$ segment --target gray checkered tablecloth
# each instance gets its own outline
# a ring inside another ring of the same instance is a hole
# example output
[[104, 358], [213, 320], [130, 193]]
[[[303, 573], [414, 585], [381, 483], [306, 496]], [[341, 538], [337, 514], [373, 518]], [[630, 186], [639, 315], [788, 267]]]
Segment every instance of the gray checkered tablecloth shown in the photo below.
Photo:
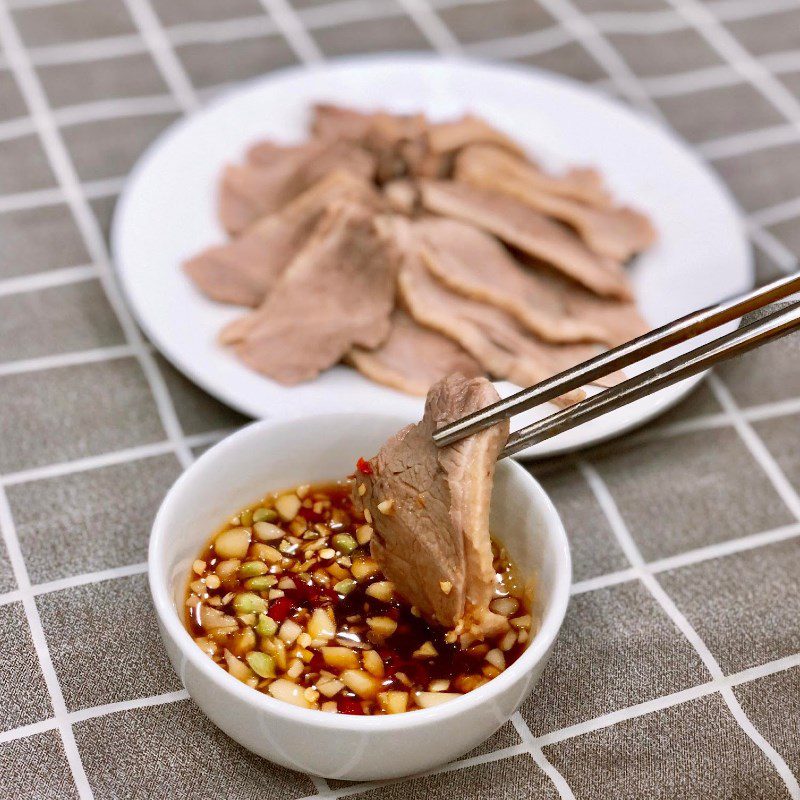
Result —
[[159, 131], [231, 83], [290, 64], [370, 50], [430, 50], [502, 59], [558, 71], [616, 96], [673, 128], [696, 147], [732, 189], [745, 213], [761, 280], [795, 269], [800, 233], [800, 0], [211, 0], [0, 0], [0, 713], [0, 795], [4, 798], [290, 798], [355, 796], [372, 800], [503, 798], [800, 798], [800, 350], [796, 338], [773, 345], [719, 371], [682, 405], [643, 430], [591, 452], [532, 467], [560, 509], [572, 542], [576, 583], [564, 630], [540, 685], [516, 716], [483, 746], [436, 774], [378, 787], [312, 779], [260, 761], [217, 731], [186, 697], [160, 646], [144, 573], [149, 523], [166, 488], [197, 453], [245, 421], [192, 386], [153, 352], [134, 324], [111, 275], [106, 232], [116, 196], [137, 155]]

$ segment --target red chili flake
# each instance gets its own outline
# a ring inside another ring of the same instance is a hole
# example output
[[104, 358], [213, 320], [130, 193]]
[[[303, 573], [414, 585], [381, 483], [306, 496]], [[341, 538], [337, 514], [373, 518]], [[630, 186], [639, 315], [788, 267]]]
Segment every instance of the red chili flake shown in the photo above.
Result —
[[360, 702], [352, 698], [340, 697], [337, 702], [337, 708], [340, 713], [352, 715], [363, 715], [364, 712]]
[[275, 622], [279, 623], [284, 621], [288, 615], [293, 605], [291, 597], [281, 597], [273, 601], [270, 605], [267, 613]]
[[373, 469], [370, 463], [362, 457], [360, 457], [357, 462], [357, 468], [361, 473], [369, 475], [373, 473]]

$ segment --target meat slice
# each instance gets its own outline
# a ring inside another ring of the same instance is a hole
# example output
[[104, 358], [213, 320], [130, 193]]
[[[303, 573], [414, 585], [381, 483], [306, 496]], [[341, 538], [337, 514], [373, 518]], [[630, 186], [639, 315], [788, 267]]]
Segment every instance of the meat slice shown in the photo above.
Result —
[[346, 359], [364, 375], [374, 381], [413, 395], [424, 396], [435, 382], [452, 373], [459, 373], [469, 377], [483, 375], [484, 371], [476, 361], [452, 340], [431, 329], [420, 326], [403, 309], [395, 308], [391, 318], [391, 330], [386, 340], [378, 347], [373, 350], [356, 347], [352, 348]]
[[479, 143], [494, 145], [521, 159], [525, 159], [526, 155], [523, 149], [507, 135], [480, 118], [468, 114], [457, 120], [433, 124], [428, 127], [426, 138], [430, 151], [437, 154], [454, 153], [470, 145], [475, 145]]
[[421, 181], [422, 203], [428, 210], [440, 215], [464, 220], [492, 233], [509, 244], [552, 265], [562, 272], [598, 294], [630, 300], [632, 295], [627, 277], [619, 263], [594, 253], [572, 232], [535, 211], [527, 205], [507, 195], [451, 181]]
[[414, 230], [419, 239], [423, 261], [432, 274], [448, 288], [474, 300], [490, 304], [505, 311], [531, 332], [550, 342], [606, 341], [606, 332], [599, 326], [570, 315], [561, 293], [519, 265], [508, 251], [491, 235], [467, 223], [444, 218], [431, 217], [415, 223]]
[[291, 263], [263, 304], [256, 310], [222, 330], [222, 341], [234, 345], [237, 354], [249, 367], [289, 386], [310, 379], [337, 362], [356, 344], [371, 349], [381, 344], [389, 333], [389, 318], [393, 307], [398, 254], [390, 238], [381, 231], [372, 208], [346, 201], [338, 201], [325, 214], [308, 242]]
[[[456, 341], [492, 375], [524, 387], [533, 385], [597, 354], [599, 350], [598, 346], [582, 344], [550, 344], [530, 335], [511, 317], [503, 311], [452, 292], [435, 280], [419, 259], [405, 256], [398, 280], [398, 290], [403, 301], [416, 321], [438, 331]], [[584, 392], [576, 390], [561, 397], [558, 402], [563, 406], [584, 399]], [[614, 385], [623, 378], [620, 372], [598, 381], [601, 386]]]
[[391, 210], [406, 216], [415, 216], [419, 210], [419, 192], [413, 180], [405, 178], [400, 178], [389, 182], [382, 187], [383, 194]]
[[[408, 161], [425, 159], [424, 137], [428, 122], [422, 114], [411, 115], [391, 114], [384, 111], [362, 112], [327, 104], [320, 104], [314, 107], [312, 130], [316, 136], [355, 143], [371, 153], [376, 160], [375, 175], [380, 184], [408, 175]], [[429, 172], [425, 174], [438, 174], [438, 172]]]
[[437, 428], [499, 400], [498, 392], [486, 378], [455, 375], [441, 379], [429, 391], [422, 422], [407, 426], [391, 438], [370, 462], [371, 473], [358, 472], [352, 498], [358, 508], [370, 510], [375, 532], [371, 544], [372, 554], [385, 574], [408, 601], [419, 608], [427, 618], [451, 629], [467, 617], [485, 624], [504, 624], [487, 610], [494, 591], [489, 515], [495, 464], [509, 433], [507, 421], [441, 449], [433, 443], [432, 434]]
[[365, 180], [372, 180], [376, 167], [375, 157], [352, 142], [314, 140], [304, 145], [282, 148], [270, 143], [261, 143], [252, 148], [246, 164], [226, 166], [222, 176], [219, 199], [219, 214], [222, 225], [230, 234], [235, 235], [243, 231], [258, 218], [276, 212], [301, 193], [334, 170], [346, 171]]
[[612, 347], [625, 343], [649, 331], [651, 327], [641, 314], [635, 302], [631, 301], [621, 301], [597, 295], [563, 276], [547, 266], [528, 259], [524, 261], [524, 273], [537, 282], [537, 285], [555, 295], [559, 296], [569, 316], [581, 320], [588, 325], [592, 325], [603, 330], [602, 342]]
[[515, 318], [523, 327], [547, 341], [560, 343], [594, 341], [614, 346], [644, 333], [649, 327], [639, 314], [634, 303], [599, 297], [542, 265], [524, 267], [500, 244], [493, 237], [466, 223], [442, 218], [429, 218], [415, 223], [414, 228], [420, 240], [423, 262], [438, 281], [453, 291], [475, 300], [493, 305]]
[[184, 263], [184, 270], [206, 296], [215, 301], [253, 307], [260, 305], [291, 260], [302, 248], [327, 207], [338, 199], [350, 199], [368, 203], [379, 203], [378, 193], [369, 184], [345, 172], [338, 171], [330, 174], [298, 197], [280, 211], [258, 221], [239, 237], [225, 244], [209, 248]]
[[596, 208], [552, 192], [538, 180], [542, 173], [496, 148], [479, 145], [467, 148], [458, 155], [455, 171], [455, 179], [482, 188], [506, 194], [526, 204], [536, 211], [562, 221], [574, 229], [592, 250], [599, 255], [623, 262], [650, 246], [655, 240], [655, 230], [647, 217], [627, 207]]

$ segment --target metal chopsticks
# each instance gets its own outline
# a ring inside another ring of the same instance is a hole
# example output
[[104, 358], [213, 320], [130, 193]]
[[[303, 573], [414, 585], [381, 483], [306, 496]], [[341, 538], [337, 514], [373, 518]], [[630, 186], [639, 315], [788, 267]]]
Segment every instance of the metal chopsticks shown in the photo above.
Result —
[[[796, 273], [738, 297], [691, 313], [535, 385], [437, 430], [432, 436], [436, 444], [442, 446], [458, 440], [620, 369], [695, 337], [800, 290], [800, 273]], [[505, 457], [691, 376], [712, 366], [800, 328], [800, 303], [796, 303], [649, 370], [513, 433], [500, 457]]]

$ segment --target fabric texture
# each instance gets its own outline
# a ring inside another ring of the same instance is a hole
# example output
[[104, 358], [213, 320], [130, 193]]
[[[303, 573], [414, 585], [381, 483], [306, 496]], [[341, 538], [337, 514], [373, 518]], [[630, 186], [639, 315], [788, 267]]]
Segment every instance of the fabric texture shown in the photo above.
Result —
[[503, 60], [557, 72], [588, 84], [672, 128], [722, 177], [746, 215], [760, 283], [797, 269], [800, 232], [800, 5], [784, 0], [64, 0], [0, 0], [0, 646], [0, 797], [27, 798], [300, 798], [313, 797], [491, 799], [800, 798], [800, 340], [788, 338], [723, 367], [679, 407], [637, 432], [580, 454], [531, 465], [561, 511], [572, 540], [576, 580], [565, 627], [538, 688], [516, 716], [485, 743], [441, 772], [377, 786], [315, 779], [277, 767], [245, 751], [210, 724], [184, 693], [158, 638], [144, 573], [149, 523], [167, 487], [200, 452], [247, 421], [197, 389], [152, 351], [124, 306], [110, 267], [107, 232], [116, 197], [141, 151], [168, 125], [236, 82], [290, 65], [370, 51], [425, 50]]

